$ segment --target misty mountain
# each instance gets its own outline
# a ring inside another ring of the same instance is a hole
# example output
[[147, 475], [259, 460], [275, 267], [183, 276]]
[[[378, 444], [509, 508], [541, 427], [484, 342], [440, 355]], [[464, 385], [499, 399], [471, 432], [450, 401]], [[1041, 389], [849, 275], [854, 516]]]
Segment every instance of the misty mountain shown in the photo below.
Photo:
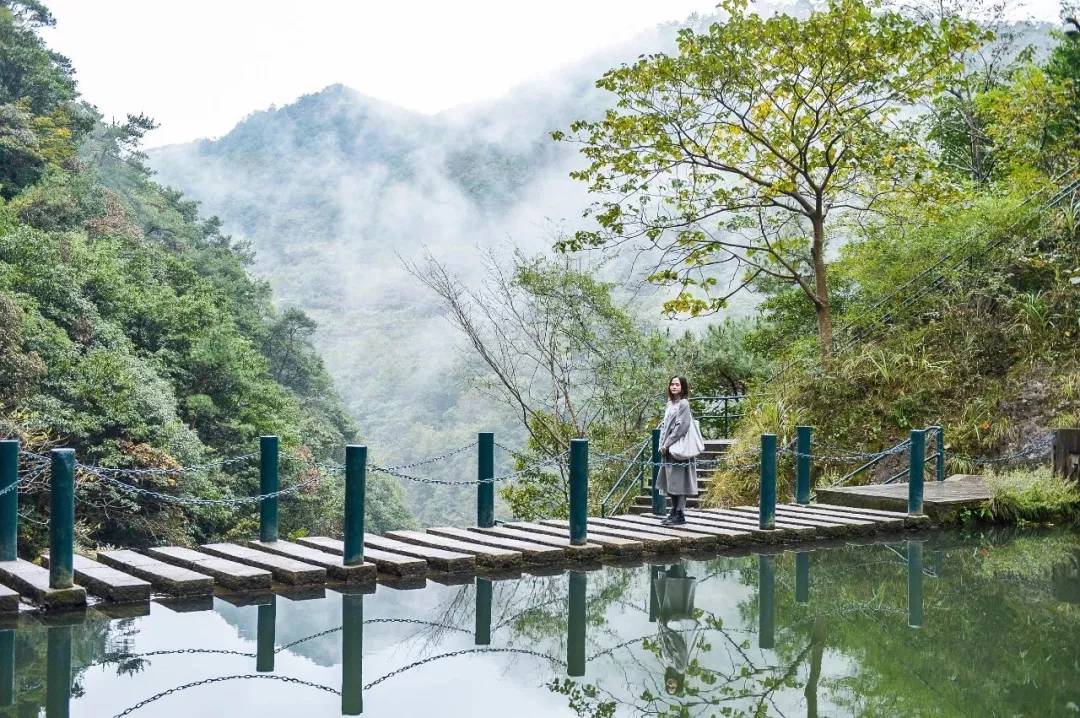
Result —
[[405, 269], [402, 261], [419, 259], [426, 247], [467, 281], [479, 281], [478, 262], [481, 248], [518, 246], [528, 252], [548, 251], [558, 231], [573, 229], [588, 201], [583, 188], [567, 174], [582, 163], [572, 145], [552, 142], [548, 133], [580, 118], [598, 116], [610, 103], [594, 82], [608, 68], [674, 42], [674, 27], [670, 25], [524, 86], [499, 99], [428, 116], [394, 107], [338, 84], [283, 106], [253, 113], [222, 138], [152, 150], [150, 160], [160, 180], [201, 201], [204, 212], [220, 216], [228, 233], [251, 244], [256, 253], [255, 272], [269, 279], [281, 304], [303, 308], [321, 324], [315, 342], [379, 462], [429, 455], [473, 439], [475, 430], [513, 428], [514, 419], [465, 390], [476, 369], [433, 300]]

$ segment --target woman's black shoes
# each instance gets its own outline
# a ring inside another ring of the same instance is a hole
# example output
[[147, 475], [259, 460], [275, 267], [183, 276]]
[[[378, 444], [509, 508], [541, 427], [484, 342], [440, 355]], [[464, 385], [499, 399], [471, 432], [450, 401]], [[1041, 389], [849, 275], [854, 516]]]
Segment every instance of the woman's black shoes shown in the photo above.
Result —
[[686, 523], [685, 515], [681, 512], [674, 512], [665, 518], [661, 523], [663, 525], [681, 525]]

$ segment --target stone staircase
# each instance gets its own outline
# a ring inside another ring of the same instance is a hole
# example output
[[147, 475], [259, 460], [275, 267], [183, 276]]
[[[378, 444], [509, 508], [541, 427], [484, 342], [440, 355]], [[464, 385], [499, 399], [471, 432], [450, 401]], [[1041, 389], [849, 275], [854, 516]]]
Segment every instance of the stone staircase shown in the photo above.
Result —
[[[731, 450], [734, 445], [734, 439], [706, 439], [705, 444], [705, 451], [699, 456], [699, 460], [704, 461], [714, 460]], [[699, 467], [697, 471], [699, 492], [699, 497], [687, 497], [687, 508], [698, 508], [700, 503], [700, 496], [705, 494], [712, 481], [716, 469], [712, 466]], [[651, 495], [651, 489], [645, 489], [637, 496], [632, 504], [627, 509], [628, 513], [641, 514], [650, 514], [652, 510]]]

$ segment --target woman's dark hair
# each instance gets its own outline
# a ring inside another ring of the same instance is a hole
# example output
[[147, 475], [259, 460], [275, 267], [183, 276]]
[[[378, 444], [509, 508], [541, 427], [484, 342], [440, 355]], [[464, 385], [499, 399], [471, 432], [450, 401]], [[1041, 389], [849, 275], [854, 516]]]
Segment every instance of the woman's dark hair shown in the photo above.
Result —
[[673, 379], [679, 379], [682, 389], [681, 395], [679, 399], [689, 399], [690, 388], [687, 379], [683, 376], [673, 376], [669, 378], [668, 385], [666, 390], [669, 401], [674, 401], [675, 397], [671, 394], [670, 385]]
[[[685, 683], [685, 675], [672, 666], [668, 666], [665, 671], [665, 689], [667, 693], [671, 695], [682, 696], [684, 691]], [[670, 681], [674, 685], [668, 685]]]

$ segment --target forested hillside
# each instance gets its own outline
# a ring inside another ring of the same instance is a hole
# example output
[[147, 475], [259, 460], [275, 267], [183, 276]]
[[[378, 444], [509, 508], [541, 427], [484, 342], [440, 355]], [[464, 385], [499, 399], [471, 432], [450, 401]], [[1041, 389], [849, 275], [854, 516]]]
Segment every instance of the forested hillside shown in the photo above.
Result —
[[[211, 463], [202, 471], [151, 474], [131, 479], [143, 487], [166, 493], [219, 499], [257, 494], [258, 470], [251, 460], [216, 467], [215, 460], [256, 452], [260, 434], [282, 436], [285, 483], [311, 479], [301, 496], [283, 505], [283, 529], [335, 530], [340, 521], [341, 484], [332, 475], [313, 477], [313, 462], [340, 455], [342, 445], [359, 435], [309, 339], [316, 326], [302, 311], [274, 308], [270, 285], [248, 273], [255, 256], [250, 245], [224, 234], [219, 219], [200, 214], [197, 203], [153, 180], [138, 143], [153, 121], [138, 114], [117, 123], [105, 122], [89, 102], [79, 96], [71, 63], [45, 47], [37, 32], [54, 20], [37, 0], [0, 1], [0, 429], [37, 453], [54, 446], [73, 446], [81, 462], [113, 467], [169, 469]], [[166, 501], [136, 499], [84, 472], [80, 474], [77, 510], [79, 539], [91, 543], [183, 542], [250, 531], [254, 506], [180, 508]], [[26, 548], [39, 544], [48, 504], [43, 475], [30, 465], [20, 499]], [[397, 484], [375, 475], [369, 478], [371, 522], [377, 529], [410, 523]]]

